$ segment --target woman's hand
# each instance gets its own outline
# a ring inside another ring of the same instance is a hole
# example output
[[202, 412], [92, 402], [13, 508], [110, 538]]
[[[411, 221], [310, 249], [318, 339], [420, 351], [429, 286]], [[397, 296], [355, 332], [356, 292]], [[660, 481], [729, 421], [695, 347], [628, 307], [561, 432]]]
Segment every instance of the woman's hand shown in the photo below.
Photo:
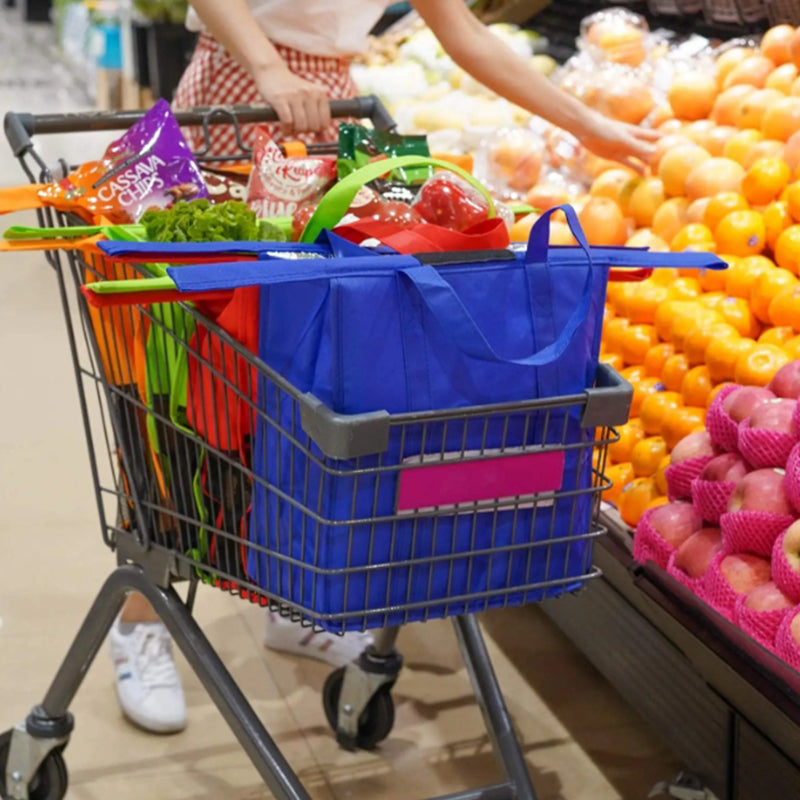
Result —
[[649, 163], [655, 153], [655, 142], [662, 136], [658, 132], [614, 120], [603, 116], [596, 112], [592, 112], [581, 130], [576, 135], [585, 147], [598, 156], [627, 165], [639, 172], [643, 172], [643, 166]]
[[316, 132], [324, 130], [331, 122], [330, 106], [325, 89], [293, 74], [284, 64], [280, 63], [255, 71], [254, 78], [257, 86], [265, 101], [276, 110], [285, 136], [301, 132]]

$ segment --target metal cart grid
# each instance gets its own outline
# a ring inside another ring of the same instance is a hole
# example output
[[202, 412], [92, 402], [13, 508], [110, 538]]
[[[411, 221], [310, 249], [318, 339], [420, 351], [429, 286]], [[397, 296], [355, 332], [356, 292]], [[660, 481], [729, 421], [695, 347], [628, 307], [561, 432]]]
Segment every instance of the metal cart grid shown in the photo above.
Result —
[[[603, 532], [597, 517], [607, 447], [626, 414], [627, 388], [609, 372], [601, 373], [601, 385], [580, 397], [402, 415], [373, 414], [344, 420], [293, 388], [192, 305], [145, 305], [92, 309], [79, 297], [85, 282], [147, 275], [147, 270], [70, 252], [48, 256], [58, 278], [78, 384], [104, 541], [117, 551], [119, 565], [99, 595], [43, 703], [22, 726], [0, 739], [0, 764], [6, 763], [0, 786], [11, 797], [60, 797], [66, 789], [66, 772], [60, 755], [72, 726], [68, 706], [127, 592], [140, 591], [153, 603], [271, 789], [280, 797], [306, 796], [190, 615], [197, 585], [208, 582], [304, 622], [336, 630], [379, 626], [375, 647], [357, 663], [331, 674], [323, 698], [327, 717], [344, 747], [372, 747], [390, 732], [393, 719], [390, 691], [402, 663], [394, 648], [399, 625], [411, 620], [453, 615], [458, 637], [498, 754], [510, 781], [499, 796], [535, 797], [516, 740], [509, 738], [506, 712], [473, 613], [486, 608], [539, 600], [548, 592], [573, 589], [598, 573], [590, 566], [590, 540]], [[563, 493], [558, 502], [571, 504], [573, 520], [581, 503], [591, 506], [585, 526], [572, 533], [554, 532], [542, 542], [521, 537], [499, 543], [496, 519], [525, 513], [533, 521], [556, 501], [548, 496], [517, 497], [379, 516], [377, 499], [384, 483], [395, 484], [399, 471], [423, 466], [434, 429], [439, 461], [453, 457], [445, 442], [462, 441], [457, 460], [484, 459], [491, 443], [493, 458], [529, 449], [574, 451], [576, 465], [590, 466], [589, 484]], [[488, 541], [442, 551], [415, 547], [419, 519], [436, 529], [455, 518], [472, 519], [490, 513], [495, 521]], [[287, 549], [249, 540], [247, 522], [255, 485], [280, 508], [291, 508], [289, 534], [301, 546]], [[222, 410], [201, 420], [203, 438], [190, 426], [186, 408], [176, 408], [169, 390], [159, 394], [153, 387], [168, 387], [191, 362], [212, 381], [198, 381], [198, 407]], [[278, 478], [272, 481], [252, 470], [252, 437], [240, 436], [235, 451], [229, 445], [238, 437], [230, 422], [238, 418], [246, 431], [269, 430]], [[377, 581], [386, 592], [383, 605], [364, 602], [321, 613], [315, 597], [332, 580], [333, 591], [349, 598], [353, 575], [363, 578], [357, 594], [367, 596]], [[548, 579], [499, 588], [471, 580], [474, 574], [510, 573], [515, 562], [544, 559]], [[317, 566], [320, 528], [348, 537], [348, 563], [331, 568]], [[352, 490], [352, 513], [346, 518], [326, 518], [323, 486], [343, 479]], [[20, 118], [6, 121], [13, 147], [30, 179], [38, 178], [35, 151], [20, 135]], [[434, 570], [445, 569], [447, 590], [442, 596], [411, 599], [412, 576], [431, 582]], [[110, 128], [131, 123], [119, 117], [50, 118], [55, 130], [79, 130], [88, 123]], [[316, 487], [296, 482], [295, 464], [302, 459], [306, 478], [312, 468], [321, 477]], [[467, 571], [466, 587], [459, 595], [452, 587], [453, 566], [460, 561]], [[376, 557], [377, 525], [392, 532], [382, 560]], [[401, 458], [389, 464], [381, 456], [390, 437], [398, 440]], [[567, 430], [582, 417], [588, 433], [576, 443], [567, 441]], [[403, 559], [396, 557], [401, 526], [409, 529], [412, 542]], [[364, 100], [335, 110], [344, 115], [383, 117], [364, 113]], [[365, 485], [376, 500], [366, 514], [356, 512]], [[180, 121], [207, 126], [214, 116], [205, 109]], [[69, 218], [44, 209], [42, 223], [67, 225]], [[172, 584], [188, 580], [188, 599], [181, 601]], [[563, 570], [550, 570], [551, 555], [560, 547]], [[264, 392], [274, 396], [274, 417], [264, 410]], [[353, 543], [360, 533], [364, 561], [355, 560]], [[467, 451], [473, 428], [481, 443], [478, 452]], [[28, 118], [21, 123], [46, 132], [47, 124]], [[580, 544], [579, 570], [569, 554]], [[281, 462], [289, 466], [288, 482], [280, 479]], [[272, 564], [265, 574], [258, 561]], [[315, 558], [303, 558], [311, 546]]]

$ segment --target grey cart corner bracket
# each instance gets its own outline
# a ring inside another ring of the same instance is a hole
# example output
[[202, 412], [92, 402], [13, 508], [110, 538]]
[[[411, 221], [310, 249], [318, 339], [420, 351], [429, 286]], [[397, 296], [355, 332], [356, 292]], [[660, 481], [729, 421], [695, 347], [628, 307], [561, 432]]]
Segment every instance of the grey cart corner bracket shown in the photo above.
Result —
[[[477, 621], [477, 613], [575, 592], [600, 572], [592, 563], [592, 544], [604, 531], [599, 518], [607, 450], [630, 408], [631, 386], [607, 367], [599, 367], [595, 386], [576, 396], [398, 414], [340, 415], [285, 380], [192, 303], [162, 302], [91, 307], [81, 291], [88, 283], [152, 277], [145, 264], [122, 264], [83, 249], [49, 251], [46, 256], [58, 282], [86, 436], [103, 542], [116, 552], [117, 563], [98, 593], [44, 697], [23, 722], [0, 735], [0, 796], [12, 800], [61, 800], [69, 783], [63, 754], [74, 728], [69, 708], [128, 593], [139, 592], [150, 601], [272, 794], [282, 800], [306, 800], [307, 792], [192, 616], [196, 588], [208, 586], [335, 634], [372, 628], [376, 643], [325, 682], [320, 712], [345, 750], [374, 748], [391, 733], [394, 720], [393, 687], [401, 675], [402, 659], [395, 646], [400, 628], [407, 623], [449, 616], [499, 765], [498, 783], [449, 796], [448, 800], [533, 800], [537, 797]], [[67, 132], [126, 129], [139, 113], [56, 115], [6, 114], [5, 129], [12, 151], [33, 183], [53, 177], [30, 138]], [[273, 120], [273, 110], [238, 107], [180, 112], [179, 123], [203, 127]], [[334, 116], [371, 118], [377, 128], [392, 129], [392, 121], [375, 97], [334, 104]], [[513, 497], [488, 480], [466, 498], [458, 493], [482, 474], [515, 478]], [[48, 208], [37, 211], [41, 228], [66, 227], [79, 220]], [[196, 154], [200, 163], [242, 160], [244, 150], [225, 157]]]

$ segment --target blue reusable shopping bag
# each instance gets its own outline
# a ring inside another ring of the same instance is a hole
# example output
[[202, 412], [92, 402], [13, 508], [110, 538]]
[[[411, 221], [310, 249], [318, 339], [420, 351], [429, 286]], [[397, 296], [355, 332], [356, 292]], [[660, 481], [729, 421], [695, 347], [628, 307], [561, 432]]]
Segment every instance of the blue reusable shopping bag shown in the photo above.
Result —
[[[268, 593], [293, 603], [330, 628], [377, 626], [536, 600], [576, 588], [590, 561], [589, 541], [568, 539], [591, 530], [593, 429], [582, 429], [577, 408], [517, 415], [476, 425], [472, 419], [424, 426], [409, 423], [392, 433], [386, 452], [349, 461], [331, 459], [314, 446], [309, 456], [294, 440], [303, 427], [296, 405], [265, 376], [260, 378], [258, 402], [270, 422], [258, 418], [253, 443], [253, 486], [249, 538], [265, 550], [250, 550], [248, 576]], [[394, 414], [580, 395], [593, 384], [598, 358], [606, 285], [610, 266], [717, 266], [719, 260], [706, 253], [668, 254], [588, 246], [572, 209], [563, 207], [580, 247], [549, 249], [549, 213], [534, 226], [525, 254], [496, 254], [436, 267], [409, 256], [362, 255], [310, 262], [229, 264], [225, 268], [187, 267], [169, 271], [179, 289], [190, 291], [260, 285], [259, 356], [298, 390], [312, 394], [334, 411], [347, 414], [384, 410]], [[396, 514], [398, 465], [410, 456], [539, 447], [566, 447], [559, 490], [546, 501], [504, 506], [487, 511], [419, 512], [412, 518]]]

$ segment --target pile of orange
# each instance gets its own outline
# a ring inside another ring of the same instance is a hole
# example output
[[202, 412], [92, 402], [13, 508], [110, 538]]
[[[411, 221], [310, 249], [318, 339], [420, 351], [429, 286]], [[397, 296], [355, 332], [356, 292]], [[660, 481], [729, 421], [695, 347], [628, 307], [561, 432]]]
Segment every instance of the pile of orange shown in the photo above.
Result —
[[[728, 264], [728, 270], [694, 274], [689, 271], [659, 270], [645, 282], [609, 284], [601, 359], [621, 371], [635, 387], [631, 418], [610, 450], [609, 488], [604, 498], [617, 505], [624, 520], [633, 527], [646, 508], [665, 501], [664, 474], [672, 447], [685, 435], [704, 428], [705, 411], [718, 390], [727, 382], [764, 386], [783, 364], [800, 356], [800, 29], [779, 25], [766, 33], [759, 50], [743, 47], [728, 49], [716, 62], [716, 74], [684, 74], [675, 80], [668, 96], [673, 117], [662, 122], [655, 158], [644, 177], [617, 165], [597, 177], [587, 197], [576, 204], [591, 244], [645, 246], [657, 249], [712, 251]], [[796, 60], [786, 42], [797, 39]]]

